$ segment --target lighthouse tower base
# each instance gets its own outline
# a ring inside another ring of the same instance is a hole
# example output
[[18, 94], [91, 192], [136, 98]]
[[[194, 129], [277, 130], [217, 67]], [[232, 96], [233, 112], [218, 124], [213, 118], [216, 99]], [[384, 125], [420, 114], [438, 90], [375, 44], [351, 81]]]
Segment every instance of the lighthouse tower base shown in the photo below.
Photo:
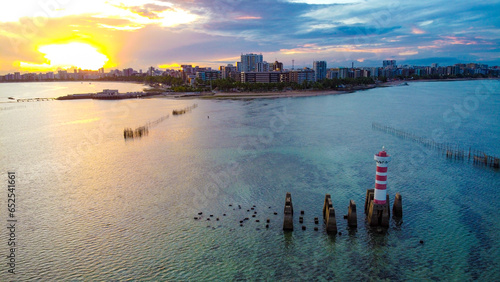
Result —
[[389, 195], [386, 195], [386, 204], [375, 204], [373, 200], [374, 200], [374, 189], [367, 189], [365, 203], [365, 213], [367, 216], [368, 225], [372, 226], [376, 226], [389, 227], [390, 212], [389, 205]]

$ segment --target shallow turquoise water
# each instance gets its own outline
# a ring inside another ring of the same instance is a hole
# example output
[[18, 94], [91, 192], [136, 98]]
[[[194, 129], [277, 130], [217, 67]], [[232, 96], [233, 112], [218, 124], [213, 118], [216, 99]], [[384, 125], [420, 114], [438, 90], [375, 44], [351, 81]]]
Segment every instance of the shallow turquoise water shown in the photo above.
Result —
[[[151, 99], [119, 101], [97, 101], [91, 100], [1, 104], [0, 169], [17, 171], [19, 183], [17, 188], [19, 229], [16, 234], [19, 242], [16, 280], [301, 280], [499, 280], [500, 248], [500, 226], [496, 215], [499, 208], [500, 171], [447, 159], [434, 150], [372, 129], [371, 122], [379, 122], [442, 142], [452, 142], [500, 156], [499, 81], [409, 83], [408, 87], [381, 88], [345, 95], [302, 98], [229, 101]], [[392, 202], [395, 192], [402, 193], [404, 214], [402, 225], [391, 221], [391, 227], [381, 235], [365, 225], [362, 209], [366, 189], [373, 187], [375, 168], [373, 156], [383, 145], [393, 157], [389, 167], [388, 191]], [[123, 141], [123, 127], [134, 128], [196, 102], [199, 107], [187, 114], [169, 118], [151, 129], [149, 135], [141, 139]], [[321, 224], [315, 232], [314, 217], [320, 217], [325, 193], [331, 193], [340, 235], [327, 236]], [[304, 210], [305, 231], [301, 230], [297, 213], [294, 218], [295, 231], [288, 233], [281, 231], [285, 192], [291, 192], [295, 210]], [[358, 229], [349, 231], [344, 218], [350, 198], [358, 203]], [[247, 210], [256, 205], [257, 216], [252, 218]], [[0, 280], [13, 279], [2, 269]], [[0, 252], [6, 254], [8, 246], [0, 241]], [[239, 221], [246, 217], [251, 218], [241, 228]], [[203, 212], [202, 220], [193, 220], [198, 212]], [[6, 202], [7, 193], [1, 193], [2, 203]], [[270, 219], [269, 229], [264, 228], [266, 218]], [[11, 95], [0, 91], [2, 99]]]

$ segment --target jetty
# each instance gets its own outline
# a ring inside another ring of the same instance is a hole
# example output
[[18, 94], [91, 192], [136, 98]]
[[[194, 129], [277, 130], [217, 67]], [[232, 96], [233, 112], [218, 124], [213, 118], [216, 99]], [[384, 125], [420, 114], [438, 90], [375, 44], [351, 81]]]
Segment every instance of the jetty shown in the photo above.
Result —
[[487, 167], [500, 168], [500, 157], [488, 154], [483, 151], [475, 149], [471, 147], [465, 147], [457, 144], [449, 143], [440, 143], [428, 138], [422, 137], [404, 130], [398, 129], [378, 123], [374, 122], [372, 124], [372, 128], [394, 136], [421, 144], [429, 148], [437, 150], [444, 156], [449, 159], [471, 162], [472, 164]]
[[92, 99], [93, 95], [95, 95], [95, 93], [86, 93], [82, 94], [73, 94], [65, 96], [62, 96], [55, 99], [59, 100], [67, 100], [84, 99]]
[[131, 92], [121, 93], [117, 90], [108, 89], [104, 89], [102, 92], [94, 93], [70, 94], [71, 95], [62, 96], [55, 99], [60, 100], [65, 100], [86, 99], [109, 100], [134, 99], [148, 97], [152, 96], [157, 95], [157, 93], [137, 92]]
[[127, 99], [134, 98], [138, 98], [142, 97], [147, 96], [147, 93], [143, 92], [135, 92], [119, 93], [119, 91], [117, 90], [105, 89], [101, 92], [99, 92], [91, 97], [93, 98], [91, 99], [112, 100]]

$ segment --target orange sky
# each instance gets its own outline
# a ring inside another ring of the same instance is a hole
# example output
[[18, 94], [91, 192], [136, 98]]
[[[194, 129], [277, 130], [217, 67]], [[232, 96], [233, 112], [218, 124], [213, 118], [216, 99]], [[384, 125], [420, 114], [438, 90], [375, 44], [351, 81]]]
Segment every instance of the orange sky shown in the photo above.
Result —
[[133, 32], [146, 28], [151, 25], [163, 28], [175, 26], [193, 21], [196, 17], [188, 12], [168, 5], [158, 6], [154, 15], [149, 15], [124, 5], [124, 1], [86, 1], [82, 3], [74, 1], [47, 1], [50, 5], [40, 5], [43, 1], [25, 1], [29, 9], [23, 9], [20, 5], [10, 2], [0, 13], [0, 39], [3, 44], [0, 48], [0, 71], [48, 71], [60, 68], [65, 69], [71, 67], [96, 70], [102, 67], [109, 68], [126, 65], [134, 62], [132, 58], [134, 49], [142, 47], [144, 42], [134, 42], [137, 35]]

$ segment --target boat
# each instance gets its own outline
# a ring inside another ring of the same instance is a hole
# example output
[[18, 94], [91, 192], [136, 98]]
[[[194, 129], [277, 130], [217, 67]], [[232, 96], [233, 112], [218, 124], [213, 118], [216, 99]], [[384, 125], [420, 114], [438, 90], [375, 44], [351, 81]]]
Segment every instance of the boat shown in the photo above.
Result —
[[8, 99], [12, 100], [16, 100], [15, 99], [14, 97], [8, 97]]

